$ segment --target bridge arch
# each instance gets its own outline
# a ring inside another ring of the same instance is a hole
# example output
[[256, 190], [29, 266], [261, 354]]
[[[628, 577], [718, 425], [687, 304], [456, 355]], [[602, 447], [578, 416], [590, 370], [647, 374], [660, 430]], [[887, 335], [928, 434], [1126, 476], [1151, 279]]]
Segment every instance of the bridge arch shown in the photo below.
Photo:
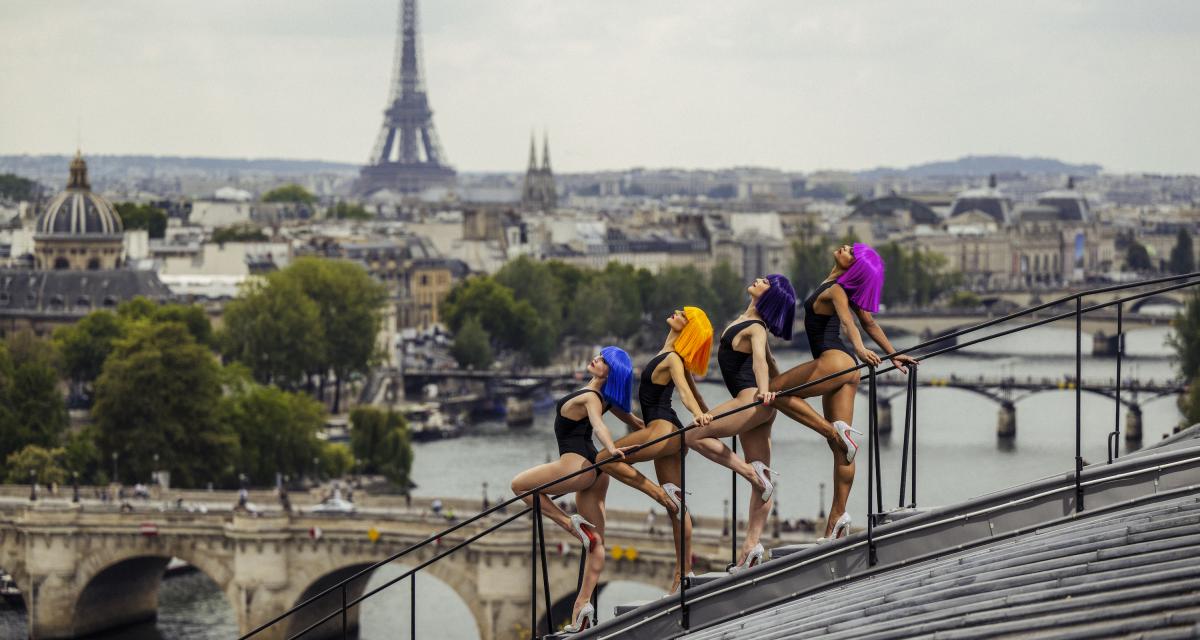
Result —
[[236, 612], [236, 603], [231, 592], [232, 575], [230, 567], [213, 556], [180, 541], [162, 542], [155, 538], [140, 538], [138, 544], [126, 546], [107, 546], [92, 549], [81, 555], [72, 583], [74, 596], [70, 604], [70, 627], [75, 635], [86, 635], [120, 626], [153, 620], [157, 617], [161, 581], [167, 565], [173, 556], [186, 561], [213, 581], [225, 596], [231, 611]]
[[[338, 556], [335, 563], [330, 563], [328, 555], [303, 560], [304, 575], [293, 582], [296, 586], [285, 598], [284, 609], [293, 607], [376, 563], [392, 551], [369, 547], [362, 550]], [[446, 585], [460, 598], [474, 619], [476, 630], [481, 638], [488, 637], [494, 617], [481, 597], [473, 566], [468, 565], [467, 552], [461, 551], [424, 567], [418, 574], [418, 593], [421, 580], [432, 577]], [[335, 590], [287, 620], [285, 638], [294, 635], [339, 608], [341, 603], [341, 590]], [[382, 567], [348, 583], [347, 600], [351, 601], [363, 595], [374, 573], [384, 571]], [[402, 573], [433, 556], [433, 551], [419, 550], [405, 562], [397, 561], [391, 565]], [[316, 638], [340, 636], [341, 625], [340, 617], [329, 621], [314, 632]], [[355, 630], [359, 627], [363, 606], [373, 602], [370, 598], [359, 605], [351, 608], [347, 616], [348, 625]], [[387, 589], [408, 595], [407, 578], [390, 586]], [[385, 590], [374, 598], [382, 598]], [[372, 590], [380, 585], [371, 584]]]
[[1182, 308], [1183, 304], [1179, 299], [1166, 295], [1153, 295], [1138, 300], [1129, 306], [1129, 311], [1136, 313], [1141, 311], [1144, 307], [1158, 305], [1171, 307], [1177, 310]]

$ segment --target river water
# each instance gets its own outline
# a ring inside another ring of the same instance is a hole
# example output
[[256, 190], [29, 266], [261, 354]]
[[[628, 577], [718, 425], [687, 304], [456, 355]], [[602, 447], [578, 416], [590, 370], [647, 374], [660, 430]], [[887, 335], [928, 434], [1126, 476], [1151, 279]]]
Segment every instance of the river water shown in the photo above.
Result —
[[[1074, 394], [1058, 390], [1017, 397], [1017, 438], [1002, 444], [995, 436], [998, 406], [990, 400], [967, 391], [944, 388], [921, 388], [919, 398], [919, 503], [926, 506], [952, 503], [1074, 468]], [[532, 428], [511, 431], [500, 421], [482, 421], [462, 438], [416, 445], [413, 473], [418, 495], [479, 497], [486, 481], [492, 501], [518, 471], [557, 456], [551, 409], [537, 414]], [[986, 376], [1045, 377], [1060, 379], [1074, 374], [1074, 327], [1052, 326], [1029, 331], [930, 360], [921, 365], [921, 378]], [[198, 572], [165, 579], [160, 594], [160, 615], [157, 624], [107, 637], [134, 640], [216, 640], [236, 637], [234, 615], [215, 584]], [[827, 501], [832, 467], [830, 450], [812, 431], [779, 417], [773, 431], [773, 468], [783, 473], [777, 492], [780, 518], [815, 517], [820, 509], [820, 483], [825, 482]], [[473, 640], [478, 636], [466, 606], [447, 585], [422, 575], [418, 592], [419, 636]], [[1164, 327], [1129, 332], [1123, 378], [1164, 381], [1176, 375]], [[361, 637], [368, 640], [408, 637], [408, 588], [402, 585], [364, 604]], [[721, 515], [730, 490], [730, 473], [695, 455], [688, 455], [689, 508], [706, 515]], [[1099, 395], [1083, 395], [1083, 456], [1088, 463], [1106, 460], [1106, 434], [1113, 429], [1114, 402]], [[894, 431], [880, 440], [886, 506], [896, 505], [904, 394], [893, 400]], [[1172, 396], [1143, 403], [1144, 444], [1154, 443], [1182, 419]], [[613, 583], [601, 595], [601, 617], [610, 615], [613, 603], [652, 597], [662, 592], [631, 583]], [[24, 614], [0, 602], [0, 638], [26, 638]], [[614, 482], [607, 501], [614, 508], [649, 510], [646, 497]], [[849, 508], [856, 524], [866, 521], [866, 464], [861, 464]], [[1109, 380], [1115, 373], [1115, 359], [1084, 357], [1084, 380]], [[729, 398], [723, 384], [716, 378], [699, 384], [699, 391], [713, 406]], [[807, 360], [808, 353], [785, 351], [776, 354], [782, 368]], [[856, 406], [856, 423], [865, 431], [867, 402], [863, 393]], [[404, 570], [400, 566], [372, 577], [375, 585]], [[739, 504], [745, 506], [749, 491], [745, 482], [739, 483]], [[901, 387], [880, 390], [881, 398], [902, 391]], [[652, 464], [640, 464], [641, 471], [653, 479]], [[614, 431], [622, 434], [623, 425], [610, 418]], [[1084, 353], [1090, 352], [1090, 337], [1085, 337]], [[687, 411], [677, 402], [676, 411], [687, 417]], [[1122, 431], [1126, 410], [1119, 411]]]

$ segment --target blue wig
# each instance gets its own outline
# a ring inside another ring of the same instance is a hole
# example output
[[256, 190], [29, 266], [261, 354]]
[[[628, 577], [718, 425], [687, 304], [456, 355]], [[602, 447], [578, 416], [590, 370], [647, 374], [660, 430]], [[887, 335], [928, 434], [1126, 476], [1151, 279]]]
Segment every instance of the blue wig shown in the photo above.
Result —
[[755, 304], [755, 308], [762, 317], [770, 333], [786, 340], [791, 340], [795, 313], [796, 301], [795, 292], [788, 278], [780, 274], [774, 274], [766, 276], [771, 287], [759, 297]]
[[632, 362], [630, 356], [623, 350], [614, 346], [606, 346], [601, 351], [601, 356], [610, 369], [602, 391], [604, 398], [627, 413], [631, 411], [631, 401], [633, 382]]

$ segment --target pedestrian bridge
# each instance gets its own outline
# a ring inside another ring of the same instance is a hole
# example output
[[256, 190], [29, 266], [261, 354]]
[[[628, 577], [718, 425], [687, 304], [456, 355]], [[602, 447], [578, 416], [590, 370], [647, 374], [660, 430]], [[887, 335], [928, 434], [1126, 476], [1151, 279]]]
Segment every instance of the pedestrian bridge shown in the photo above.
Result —
[[[419, 509], [404, 514], [371, 509], [354, 515], [289, 514], [279, 511], [255, 515], [214, 509], [206, 513], [139, 508], [129, 513], [93, 501], [77, 504], [65, 498], [29, 500], [12, 497], [0, 500], [0, 567], [12, 574], [24, 598], [32, 637], [40, 639], [72, 638], [155, 618], [159, 580], [172, 556], [190, 563], [214, 581], [225, 594], [243, 634], [331, 585], [443, 529], [448, 521]], [[426, 568], [422, 576], [433, 576], [451, 587], [472, 611], [481, 639], [518, 638], [529, 625], [530, 530], [527, 517]], [[637, 582], [667, 590], [674, 574], [674, 549], [664, 515], [659, 517], [654, 536], [645, 529], [645, 513], [612, 511], [609, 518], [608, 547], [621, 549], [620, 559], [609, 559], [604, 580]], [[549, 574], [552, 595], [561, 600], [573, 601], [578, 569], [578, 544], [555, 526], [545, 528], [550, 553]], [[729, 537], [723, 537], [721, 520], [698, 518], [693, 547], [699, 570], [723, 568], [729, 557]], [[404, 559], [410, 567], [502, 520], [500, 515], [468, 526]], [[264, 637], [282, 638], [308, 626], [337, 605], [333, 601], [273, 627]], [[361, 594], [369, 575], [351, 584], [350, 598]], [[319, 628], [312, 638], [332, 637], [333, 631]], [[358, 606], [349, 621], [356, 627]]]

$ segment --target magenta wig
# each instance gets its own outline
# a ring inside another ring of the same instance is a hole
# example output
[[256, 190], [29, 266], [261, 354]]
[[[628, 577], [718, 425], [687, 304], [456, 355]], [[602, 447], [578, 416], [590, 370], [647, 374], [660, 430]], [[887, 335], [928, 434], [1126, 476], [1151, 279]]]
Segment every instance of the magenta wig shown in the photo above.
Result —
[[779, 273], [765, 276], [771, 287], [759, 297], [755, 304], [755, 308], [763, 318], [768, 329], [773, 335], [787, 340], [791, 340], [796, 304], [796, 294], [788, 278]]
[[860, 308], [872, 313], [877, 312], [883, 288], [885, 272], [885, 264], [876, 251], [865, 243], [855, 243], [851, 249], [856, 261], [836, 280], [846, 291], [851, 301]]

